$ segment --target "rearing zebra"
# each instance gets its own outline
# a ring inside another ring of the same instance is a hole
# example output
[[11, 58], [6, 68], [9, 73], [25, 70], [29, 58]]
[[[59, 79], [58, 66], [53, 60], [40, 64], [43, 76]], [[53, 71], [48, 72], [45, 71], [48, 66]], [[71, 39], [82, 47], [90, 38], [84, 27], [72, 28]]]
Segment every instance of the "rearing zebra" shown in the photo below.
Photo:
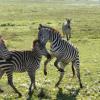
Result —
[[5, 72], [6, 74], [8, 79], [8, 83], [14, 90], [19, 96], [19, 97], [23, 96], [21, 94], [16, 88], [13, 83], [13, 72], [23, 72], [27, 71], [28, 74], [30, 78], [31, 82], [29, 89], [29, 93], [28, 91], [29, 96], [31, 96], [33, 92], [32, 86], [33, 88], [37, 87], [35, 85], [35, 76], [36, 70], [40, 67], [40, 63], [42, 55], [46, 56], [47, 58], [50, 57], [50, 56], [46, 49], [41, 46], [38, 40], [36, 40], [33, 42], [33, 46], [32, 51], [12, 51], [12, 58], [10, 62], [0, 62], [0, 78], [2, 77]]
[[[73, 45], [66, 41], [62, 39], [62, 38], [59, 33], [59, 32], [54, 29], [50, 27], [44, 26], [40, 24], [39, 28], [38, 37], [38, 38], [43, 46], [45, 46], [48, 40], [49, 41], [51, 42], [51, 48], [50, 52], [51, 50], [51, 55], [57, 58], [54, 64], [57, 68], [60, 72], [61, 71], [59, 80], [56, 84], [57, 87], [60, 83], [63, 77], [64, 73], [64, 69], [65, 65], [66, 65], [70, 62], [72, 62], [72, 66], [73, 74], [75, 74], [74, 72], [74, 68], [76, 69], [77, 75], [81, 89], [82, 87], [82, 85], [80, 77], [80, 70], [79, 66], [80, 64], [79, 57], [79, 53], [78, 51]], [[47, 63], [51, 60], [50, 59], [46, 61], [45, 64], [44, 68], [44, 72], [47, 73], [46, 71], [46, 67]]]
[[71, 25], [70, 27], [71, 20], [70, 19], [66, 19], [66, 20], [62, 25], [62, 30], [64, 37], [65, 35], [68, 41], [71, 37], [71, 33], [72, 35], [71, 30]]
[[4, 41], [0, 35], [0, 59], [3, 60], [1, 59], [7, 60], [11, 58], [11, 53], [7, 48], [4, 42]]

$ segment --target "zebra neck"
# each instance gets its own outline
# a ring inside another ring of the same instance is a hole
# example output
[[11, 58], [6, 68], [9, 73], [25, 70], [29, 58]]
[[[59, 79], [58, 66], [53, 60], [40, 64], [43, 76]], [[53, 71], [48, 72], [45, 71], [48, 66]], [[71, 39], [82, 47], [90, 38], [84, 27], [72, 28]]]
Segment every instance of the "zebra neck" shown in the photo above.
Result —
[[70, 25], [66, 26], [70, 29], [71, 29]]
[[34, 49], [32, 52], [32, 56], [34, 56], [34, 58], [39, 60], [40, 59], [42, 58], [41, 54], [38, 52], [39, 51]]
[[35, 54], [34, 59], [40, 62], [42, 57], [43, 56], [38, 56], [36, 55]]
[[61, 38], [60, 34], [58, 33], [50, 33], [49, 40], [52, 44], [55, 44], [57, 41], [58, 43]]

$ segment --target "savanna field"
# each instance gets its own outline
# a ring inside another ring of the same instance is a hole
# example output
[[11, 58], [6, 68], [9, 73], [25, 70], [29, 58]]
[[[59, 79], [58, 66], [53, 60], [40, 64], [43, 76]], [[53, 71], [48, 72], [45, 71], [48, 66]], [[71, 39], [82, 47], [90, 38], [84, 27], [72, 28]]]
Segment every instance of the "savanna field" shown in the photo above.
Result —
[[[100, 100], [100, 5], [69, 5], [65, 3], [57, 3], [51, 2], [53, 3], [29, 2], [17, 2], [17, 0], [14, 1], [16, 2], [6, 2], [8, 1], [3, 2], [3, 0], [0, 0], [0, 34], [4, 37], [6, 44], [10, 51], [11, 50], [31, 50], [32, 46], [32, 41], [36, 39], [38, 34], [38, 27], [40, 23], [46, 25], [50, 26], [60, 31], [61, 35], [62, 33], [62, 23], [64, 22], [65, 18], [71, 18], [72, 35], [71, 42], [79, 49], [80, 55], [80, 70], [82, 82], [84, 86], [83, 90], [79, 88], [79, 85], [76, 77], [72, 78], [72, 75], [71, 64], [67, 65], [65, 69], [65, 74], [63, 79], [59, 87], [61, 88], [55, 88], [55, 83], [58, 81], [59, 77], [59, 73], [55, 67], [54, 68], [54, 63], [55, 59], [52, 60], [48, 65], [48, 75], [45, 77], [43, 73], [43, 67], [44, 61], [47, 59], [44, 57], [42, 58], [41, 67], [37, 71], [36, 78], [36, 82], [37, 90], [34, 91], [32, 98], [32, 100]], [[14, 73], [14, 84], [17, 88], [22, 94], [22, 98], [18, 98], [17, 100], [22, 100], [26, 100], [29, 86], [30, 84], [30, 80], [27, 74], [28, 73]], [[18, 95], [12, 91], [14, 90], [7, 84], [7, 79], [5, 74], [0, 81], [0, 86], [4, 91], [4, 93], [0, 93], [0, 100], [16, 100], [15, 98]], [[49, 48], [49, 44], [48, 42], [47, 48]]]

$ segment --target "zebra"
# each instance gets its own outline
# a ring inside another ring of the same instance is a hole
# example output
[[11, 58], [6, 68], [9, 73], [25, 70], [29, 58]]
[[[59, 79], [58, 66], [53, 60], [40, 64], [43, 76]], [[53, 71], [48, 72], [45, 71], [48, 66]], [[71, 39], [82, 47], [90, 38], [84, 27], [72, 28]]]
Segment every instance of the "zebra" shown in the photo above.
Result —
[[[77, 74], [77, 76], [79, 83], [81, 89], [83, 87], [82, 84], [80, 77], [80, 70], [79, 65], [80, 67], [79, 53], [78, 49], [72, 45], [72, 44], [65, 40], [64, 41], [58, 31], [52, 28], [47, 26], [42, 26], [44, 25], [40, 24], [38, 30], [39, 28], [38, 37], [38, 38], [43, 46], [45, 46], [48, 41], [52, 42], [51, 43], [50, 52], [51, 50], [51, 56], [53, 56], [57, 58], [55, 62], [54, 63], [55, 67], [61, 72], [60, 75], [60, 77], [58, 81], [55, 86], [58, 87], [64, 75], [64, 71], [65, 65], [66, 65], [70, 62], [72, 62], [72, 68], [73, 74], [75, 74], [74, 69], [75, 67]], [[49, 59], [45, 61], [44, 66], [44, 74], [46, 74], [47, 73], [46, 68], [47, 63], [52, 59]]]
[[66, 36], [67, 40], [70, 40], [72, 32], [71, 34], [71, 27], [70, 22], [71, 24], [71, 19], [66, 19], [66, 20], [62, 25], [62, 31], [64, 36]]
[[43, 55], [47, 57], [47, 58], [50, 57], [50, 56], [47, 50], [45, 49], [47, 48], [42, 47], [39, 41], [40, 40], [35, 40], [33, 43], [33, 47], [31, 52], [31, 50], [29, 51], [11, 51], [12, 53], [12, 58], [10, 62], [0, 62], [0, 70], [1, 70], [0, 74], [0, 78], [2, 78], [3, 74], [6, 73], [8, 81], [8, 83], [18, 95], [18, 97], [21, 97], [22, 95], [17, 89], [14, 85], [13, 82], [13, 72], [23, 72], [27, 71], [28, 74], [30, 78], [31, 82], [30, 86], [29, 87], [29, 93], [28, 91], [29, 96], [32, 96], [33, 90], [35, 87], [36, 89], [35, 80], [35, 76], [36, 70], [40, 67], [40, 63], [42, 56]]
[[7, 48], [3, 39], [1, 35], [0, 37], [0, 60], [7, 60], [11, 59], [11, 53]]

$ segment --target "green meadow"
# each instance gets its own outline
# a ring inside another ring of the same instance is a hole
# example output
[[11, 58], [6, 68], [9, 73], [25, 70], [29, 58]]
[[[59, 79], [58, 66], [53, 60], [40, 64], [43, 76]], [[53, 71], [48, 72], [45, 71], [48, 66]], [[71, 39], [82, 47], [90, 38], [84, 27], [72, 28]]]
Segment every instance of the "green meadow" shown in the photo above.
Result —
[[[44, 2], [26, 2], [27, 0], [20, 2], [16, 0], [14, 2], [10, 0], [9, 1], [11, 2], [7, 2], [7, 0], [3, 0], [6, 1], [0, 0], [0, 35], [2, 35], [5, 40], [6, 44], [10, 51], [11, 50], [31, 50], [32, 46], [32, 42], [37, 38], [38, 32], [38, 27], [40, 23], [46, 25], [50, 26], [60, 31], [61, 35], [63, 35], [61, 30], [62, 24], [65, 20], [65, 18], [69, 18], [71, 19], [72, 35], [71, 42], [79, 49], [80, 55], [80, 70], [82, 82], [85, 88], [81, 89], [80, 90], [77, 78], [78, 77], [72, 78], [71, 64], [67, 65], [65, 69], [65, 74], [63, 79], [59, 87], [60, 88], [55, 88], [55, 83], [58, 81], [59, 77], [59, 73], [55, 67], [54, 66], [55, 57], [48, 65], [48, 75], [44, 77], [43, 70], [43, 64], [46, 59], [44, 56], [42, 59], [41, 65], [40, 69], [37, 70], [36, 77], [36, 82], [37, 90], [34, 90], [33, 97], [32, 95], [32, 100], [100, 100], [100, 5], [93, 5], [89, 4], [85, 5], [83, 4], [75, 5], [71, 4], [67, 4], [63, 2], [50, 2], [52, 3]], [[30, 84], [30, 80], [27, 74], [28, 73], [14, 73], [14, 83], [17, 88], [22, 94], [22, 98], [18, 98], [17, 100], [22, 100], [26, 100], [29, 86]], [[18, 95], [14, 93], [14, 91], [7, 83], [6, 73], [0, 81], [0, 86], [4, 91], [4, 93], [0, 93], [0, 100], [16, 100], [15, 97]], [[49, 48], [49, 44], [48, 43], [47, 48]]]

